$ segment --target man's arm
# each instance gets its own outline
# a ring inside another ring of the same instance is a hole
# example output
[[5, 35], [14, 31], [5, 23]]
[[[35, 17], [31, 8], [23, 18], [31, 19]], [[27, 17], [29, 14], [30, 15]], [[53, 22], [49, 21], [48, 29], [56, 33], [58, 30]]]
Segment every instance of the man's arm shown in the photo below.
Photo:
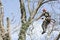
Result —
[[43, 15], [44, 17], [44, 13], [42, 13], [40, 17], [40, 19]]
[[36, 20], [40, 19], [43, 15], [44, 17], [44, 13], [42, 13]]

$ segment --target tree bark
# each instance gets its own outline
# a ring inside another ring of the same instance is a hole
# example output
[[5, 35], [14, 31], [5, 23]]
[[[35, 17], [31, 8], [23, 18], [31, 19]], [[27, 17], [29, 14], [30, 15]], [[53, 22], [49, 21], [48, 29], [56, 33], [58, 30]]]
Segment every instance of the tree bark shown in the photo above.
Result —
[[19, 34], [19, 39], [17, 40], [26, 40], [26, 32], [30, 24], [28, 23], [23, 23]]

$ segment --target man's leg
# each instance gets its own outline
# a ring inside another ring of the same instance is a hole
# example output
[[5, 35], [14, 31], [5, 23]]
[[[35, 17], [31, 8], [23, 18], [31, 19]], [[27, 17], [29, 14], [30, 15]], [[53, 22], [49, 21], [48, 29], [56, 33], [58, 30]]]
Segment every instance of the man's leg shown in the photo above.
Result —
[[46, 20], [44, 21], [43, 22], [42, 26], [43, 30], [42, 34], [46, 32], [47, 26], [47, 25], [51, 22]]
[[45, 21], [44, 20], [42, 26], [43, 30], [42, 34], [44, 34], [46, 30], [47, 22]]

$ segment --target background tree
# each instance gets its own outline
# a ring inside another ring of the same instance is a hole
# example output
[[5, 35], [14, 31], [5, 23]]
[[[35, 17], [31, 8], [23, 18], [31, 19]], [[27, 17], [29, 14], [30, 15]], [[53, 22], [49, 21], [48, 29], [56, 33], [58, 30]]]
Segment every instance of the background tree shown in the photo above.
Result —
[[[7, 31], [4, 27], [4, 22], [3, 21], [4, 15], [3, 6], [1, 0], [0, 1], [0, 40], [11, 40], [10, 35], [10, 30], [9, 32], [10, 28], [9, 29], [10, 26], [10, 22], [8, 17], [7, 19]], [[6, 31], [5, 32], [5, 30], [6, 30]]]

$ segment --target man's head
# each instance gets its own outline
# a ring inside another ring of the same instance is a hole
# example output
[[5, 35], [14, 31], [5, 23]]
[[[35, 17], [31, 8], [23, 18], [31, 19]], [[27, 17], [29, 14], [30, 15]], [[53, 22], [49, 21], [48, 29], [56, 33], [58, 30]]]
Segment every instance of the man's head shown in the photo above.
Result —
[[44, 12], [46, 12], [46, 9], [41, 10]]

